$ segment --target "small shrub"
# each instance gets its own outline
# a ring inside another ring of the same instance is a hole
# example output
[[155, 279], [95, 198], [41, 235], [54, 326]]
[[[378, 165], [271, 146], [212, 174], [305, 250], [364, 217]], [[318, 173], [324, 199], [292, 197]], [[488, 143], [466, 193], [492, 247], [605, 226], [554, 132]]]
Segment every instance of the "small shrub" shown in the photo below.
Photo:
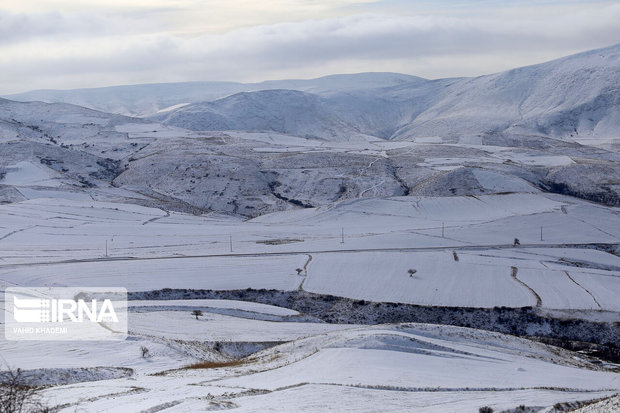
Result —
[[457, 261], [458, 263], [459, 259], [459, 258], [456, 252], [457, 251], [453, 251], [453, 255], [454, 261]]
[[199, 319], [198, 317], [203, 315], [202, 311], [200, 310], [193, 310], [191, 314], [194, 315], [197, 320]]
[[412, 277], [413, 277], [413, 275], [418, 271], [415, 269], [409, 269], [408, 272], [409, 276]]
[[46, 412], [50, 410], [41, 404], [39, 397], [39, 388], [29, 385], [26, 380], [21, 369], [14, 370], [10, 369], [2, 373], [0, 377], [0, 412], [5, 413], [38, 412]]
[[486, 406], [479, 408], [479, 413], [493, 413], [494, 410], [490, 407]]
[[193, 364], [185, 367], [185, 369], [209, 369], [216, 368], [229, 367], [238, 366], [244, 364], [245, 360], [234, 360], [230, 361], [220, 361], [222, 362], [214, 361], [206, 361]]

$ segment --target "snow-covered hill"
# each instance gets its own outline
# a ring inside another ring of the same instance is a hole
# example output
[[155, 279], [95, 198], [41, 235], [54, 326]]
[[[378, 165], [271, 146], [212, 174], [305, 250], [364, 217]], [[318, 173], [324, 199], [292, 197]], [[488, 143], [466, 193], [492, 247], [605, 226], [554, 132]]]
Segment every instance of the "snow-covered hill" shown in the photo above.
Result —
[[[319, 94], [314, 96], [290, 91], [255, 92], [238, 94], [229, 98], [207, 103], [191, 104], [154, 117], [158, 121], [195, 130], [268, 130], [306, 136], [314, 136], [325, 139], [350, 140], [362, 134], [388, 139], [407, 139], [429, 136], [438, 136], [449, 139], [494, 133], [531, 134], [573, 140], [593, 138], [617, 138], [620, 125], [620, 45], [583, 53], [546, 63], [475, 78], [447, 79], [433, 81], [412, 77], [408, 82], [392, 86], [351, 88], [351, 78], [340, 77], [347, 80], [344, 90], [334, 87], [329, 94], [323, 89], [306, 88]], [[300, 123], [300, 128], [282, 126], [298, 122], [301, 107], [313, 124]], [[283, 82], [292, 88], [300, 84]]]
[[532, 133], [563, 138], [590, 137], [607, 137], [618, 138], [620, 123], [620, 44], [603, 49], [595, 50], [537, 65], [520, 68], [497, 74], [470, 79], [464, 79], [448, 87], [444, 96], [402, 129], [395, 137], [401, 138], [424, 135], [457, 136], [490, 132]]
[[620, 119], [620, 44], [540, 64], [475, 78], [428, 80], [412, 76], [387, 73], [365, 73], [353, 75], [336, 75], [310, 80], [286, 80], [247, 84], [228, 82], [203, 82], [125, 86], [63, 91], [37, 91], [12, 95], [11, 99], [74, 103], [111, 112], [136, 115], [154, 115], [154, 119], [193, 130], [267, 130], [326, 139], [349, 140], [361, 135], [370, 135], [386, 139], [406, 139], [429, 136], [448, 138], [494, 133], [532, 134], [574, 140], [597, 138], [617, 138]]
[[250, 93], [241, 93], [212, 102], [191, 104], [181, 108], [150, 117], [151, 119], [167, 124], [176, 125], [193, 130], [232, 130], [271, 131], [303, 137], [317, 137], [336, 141], [352, 139], [361, 135], [350, 125], [339, 118], [334, 111], [330, 110], [319, 96], [303, 92], [291, 90], [268, 90]]
[[307, 80], [280, 80], [255, 83], [220, 82], [216, 81], [133, 85], [69, 90], [40, 90], [4, 96], [9, 99], [19, 101], [41, 101], [49, 103], [70, 103], [102, 111], [133, 116], [144, 116], [167, 110], [178, 105], [214, 100], [242, 92], [278, 89], [285, 89], [303, 91], [321, 95], [333, 93], [400, 85], [420, 79], [413, 76], [394, 73], [361, 73], [346, 75], [333, 75]]
[[[270, 95], [269, 109], [285, 107], [297, 114], [292, 119], [281, 119], [253, 104], [245, 95], [237, 95], [206, 105], [214, 116], [213, 122], [242, 122], [248, 126], [262, 124], [261, 129], [278, 128], [295, 133], [333, 131], [332, 142], [269, 132], [202, 132], [167, 126], [142, 119], [104, 113], [68, 104], [23, 103], [4, 100], [0, 102], [0, 202], [12, 202], [39, 197], [52, 191], [69, 197], [84, 196], [107, 200], [113, 194], [124, 201], [176, 210], [197, 212], [218, 211], [253, 217], [266, 213], [285, 209], [324, 205], [337, 201], [363, 197], [480, 195], [511, 192], [532, 193], [540, 190], [565, 193], [611, 205], [620, 203], [620, 169], [615, 166], [620, 156], [613, 151], [549, 138], [502, 134], [444, 139], [438, 137], [399, 141], [390, 141], [359, 134], [326, 113], [321, 105], [323, 99], [307, 93], [275, 90], [249, 96]], [[219, 115], [213, 107], [233, 109], [230, 116]], [[242, 118], [233, 116], [238, 108], [255, 115]], [[298, 105], [300, 94], [306, 106]]]
[[[9, 202], [32, 197], [33, 182], [16, 179], [16, 170], [33, 171], [26, 163], [51, 169], [49, 178], [94, 195], [88, 187], [130, 190], [122, 199], [145, 204], [144, 197], [172, 209], [197, 212], [218, 211], [253, 217], [278, 210], [323, 205], [346, 199], [408, 195], [438, 196], [547, 191], [563, 193], [611, 205], [620, 205], [620, 174], [617, 135], [620, 125], [620, 44], [550, 62], [477, 78], [431, 80], [386, 73], [330, 76], [313, 80], [291, 80], [249, 85], [218, 83], [147, 85], [59, 93], [67, 98], [82, 97], [93, 105], [133, 105], [147, 102], [154, 110], [170, 104], [177, 105], [147, 119], [105, 113], [68, 104], [22, 103], [0, 100], [0, 140], [5, 155], [0, 161], [0, 175], [12, 170], [10, 180], [0, 178], [0, 200]], [[204, 92], [228, 96], [208, 102], [190, 103]], [[269, 89], [230, 94], [236, 87]]]
[[[448, 138], [502, 132], [548, 136], [574, 140], [597, 138], [617, 138], [620, 121], [620, 44], [540, 64], [480, 77], [428, 80], [412, 76], [389, 73], [366, 73], [351, 75], [336, 75], [310, 80], [286, 80], [247, 84], [228, 82], [201, 82], [124, 86], [61, 91], [36, 91], [13, 95], [10, 99], [73, 103], [110, 112], [142, 116], [154, 115], [156, 120], [194, 130], [267, 130], [328, 139], [349, 140], [361, 134], [388, 139], [406, 139], [429, 136]], [[300, 118], [300, 111], [304, 112], [305, 121]]]

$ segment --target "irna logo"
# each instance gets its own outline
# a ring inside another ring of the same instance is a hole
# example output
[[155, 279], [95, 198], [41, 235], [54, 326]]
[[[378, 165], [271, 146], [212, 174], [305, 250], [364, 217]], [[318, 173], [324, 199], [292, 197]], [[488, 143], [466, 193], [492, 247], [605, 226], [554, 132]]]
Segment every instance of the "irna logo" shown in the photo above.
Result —
[[82, 299], [77, 300], [69, 299], [20, 299], [17, 295], [13, 295], [14, 311], [14, 317], [15, 321], [25, 323], [68, 322], [82, 322], [86, 320], [97, 323], [106, 321], [113, 322], [119, 321], [112, 303], [111, 299], [104, 299], [99, 306], [97, 300], [93, 299], [88, 302]]
[[127, 335], [127, 291], [123, 288], [36, 287], [10, 287], [5, 290], [5, 337], [10, 340], [124, 340]]

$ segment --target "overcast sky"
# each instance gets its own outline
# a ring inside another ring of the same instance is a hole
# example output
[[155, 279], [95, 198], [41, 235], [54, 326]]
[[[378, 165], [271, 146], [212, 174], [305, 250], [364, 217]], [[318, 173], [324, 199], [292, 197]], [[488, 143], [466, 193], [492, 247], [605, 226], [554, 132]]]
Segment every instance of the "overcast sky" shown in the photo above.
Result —
[[126, 84], [202, 80], [228, 80], [245, 82], [287, 78], [310, 78], [329, 74], [380, 71], [400, 72], [430, 78], [487, 74], [519, 66], [541, 62], [581, 51], [620, 43], [620, 1], [541, 0], [485, 0], [471, 1], [449, 0], [422, 1], [406, 0], [120, 0], [0, 0], [0, 94], [44, 88], [62, 89]]

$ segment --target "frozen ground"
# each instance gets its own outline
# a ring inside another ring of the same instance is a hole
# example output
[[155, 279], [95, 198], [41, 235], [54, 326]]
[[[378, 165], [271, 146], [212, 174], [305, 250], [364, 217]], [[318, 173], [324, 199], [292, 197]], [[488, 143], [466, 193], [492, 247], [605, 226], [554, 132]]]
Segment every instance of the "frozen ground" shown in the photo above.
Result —
[[271, 131], [303, 136], [316, 136], [328, 140], [345, 140], [368, 135], [386, 139], [420, 139], [428, 142], [437, 137], [456, 139], [475, 139], [486, 133], [516, 132], [525, 135], [550, 136], [573, 141], [598, 141], [602, 139], [618, 141], [618, 101], [616, 92], [619, 76], [620, 45], [614, 45], [540, 64], [475, 78], [429, 79], [393, 73], [369, 73], [330, 76], [309, 80], [286, 80], [249, 84], [225, 82], [202, 82], [124, 86], [105, 88], [62, 91], [45, 90], [13, 95], [8, 98], [24, 101], [66, 102], [110, 112], [132, 115], [150, 115], [159, 121], [195, 130], [240, 130]]
[[[46, 196], [130, 203], [182, 212], [200, 213], [215, 212], [255, 218], [267, 213], [313, 206], [327, 206], [337, 201], [400, 196], [479, 196], [492, 194], [553, 192], [567, 194], [609, 205], [619, 205], [618, 187], [620, 158], [611, 138], [607, 138], [608, 146], [582, 144], [545, 135], [506, 132], [502, 134], [469, 134], [461, 137], [416, 135], [403, 140], [388, 140], [341, 128], [338, 122], [329, 120], [329, 130], [340, 135], [330, 139], [308, 138], [263, 130], [194, 131], [62, 104], [23, 103], [1, 100], [0, 109], [0, 203], [17, 202]], [[301, 122], [299, 135], [314, 128], [314, 116], [291, 113], [283, 116], [285, 122]]]
[[[483, 405], [510, 412], [522, 404], [532, 411], [552, 412], [556, 403], [579, 408], [587, 401], [599, 402], [582, 411], [616, 411], [620, 386], [619, 366], [592, 357], [613, 359], [620, 321], [620, 204], [617, 97], [619, 45], [539, 65], [475, 79], [428, 80], [395, 74], [368, 74], [247, 85], [215, 83], [141, 86], [63, 94], [91, 106], [134, 114], [154, 110], [160, 123], [63, 104], [0, 102], [0, 286], [115, 286], [129, 289], [129, 338], [113, 342], [16, 342], [0, 339], [0, 363], [24, 370], [28, 383], [42, 385], [44, 402], [60, 411], [198, 411], [230, 409], [236, 411], [376, 411], [475, 412]], [[581, 351], [571, 352], [513, 336], [445, 325], [456, 324], [531, 336]], [[14, 307], [0, 296], [0, 322]], [[207, 88], [212, 102], [195, 103]], [[119, 101], [113, 95], [121, 89], [131, 92]], [[361, 326], [366, 322], [395, 322], [388, 325]], [[423, 320], [439, 324], [403, 324]]]
[[[488, 405], [498, 410], [524, 405], [541, 409], [559, 402], [599, 399], [618, 391], [619, 374], [605, 371], [569, 353], [509, 336], [461, 328], [411, 324], [367, 327], [344, 326], [319, 333], [315, 330], [300, 334], [294, 340], [258, 352], [236, 362], [226, 363], [220, 354], [200, 342], [216, 337], [217, 333], [193, 330], [192, 324], [211, 324], [216, 332], [219, 324], [194, 319], [184, 311], [185, 322], [167, 324], [155, 334], [133, 332], [130, 340], [111, 346], [104, 343], [95, 350], [92, 345], [76, 343], [64, 349], [38, 344], [10, 349], [13, 357], [33, 352], [38, 355], [27, 364], [38, 366], [105, 365], [121, 364], [133, 370], [130, 377], [114, 378], [109, 370], [85, 369], [91, 375], [82, 374], [82, 383], [60, 384], [43, 391], [45, 397], [50, 405], [63, 404], [63, 411], [85, 410], [90, 411], [204, 411], [224, 408], [236, 411], [400, 411], [404, 408], [436, 412], [476, 411], [480, 406]], [[155, 327], [169, 318], [165, 312], [155, 311], [147, 322]], [[185, 330], [195, 331], [198, 341], [168, 339], [169, 335], [182, 335]], [[149, 346], [150, 358], [140, 358], [139, 345]], [[291, 323], [275, 323], [269, 330], [276, 333]], [[200, 368], [187, 368], [200, 360], [214, 360]]]
[[[249, 220], [217, 215], [197, 216], [126, 204], [57, 198], [42, 198], [0, 206], [0, 282], [4, 286], [76, 285], [87, 286], [123, 286], [134, 292], [167, 288], [241, 290], [248, 288], [298, 290], [371, 300], [454, 307], [535, 306], [557, 316], [619, 322], [620, 259], [612, 253], [620, 236], [617, 210], [568, 197], [538, 193], [445, 198], [407, 197], [346, 201], [324, 207], [280, 212]], [[0, 353], [6, 364], [23, 369], [47, 388], [42, 394], [49, 405], [63, 405], [62, 411], [201, 411], [226, 408], [238, 411], [402, 411], [403, 407], [425, 411], [475, 411], [485, 404], [499, 410], [525, 405], [539, 410], [557, 403], [600, 399], [620, 391], [620, 376], [607, 367], [591, 364], [588, 358], [529, 341], [490, 332], [435, 325], [358, 326], [349, 324], [328, 324], [287, 308], [242, 301], [186, 300], [137, 300], [130, 302], [129, 339], [121, 342], [67, 342], [61, 343], [0, 341]], [[606, 250], [583, 247], [594, 242], [607, 244]], [[141, 347], [149, 348], [150, 357], [141, 358]], [[202, 310], [198, 321], [190, 312]], [[513, 246], [515, 236], [522, 244]]]
[[[165, 288], [226, 289], [259, 288], [306, 291], [361, 299], [429, 305], [479, 307], [510, 306], [536, 306], [552, 309], [584, 309], [620, 311], [620, 257], [582, 244], [599, 243], [618, 244], [620, 235], [616, 210], [565, 197], [536, 194], [516, 194], [474, 197], [427, 198], [411, 197], [350, 201], [325, 207], [275, 213], [247, 221], [212, 216], [200, 217], [129, 205], [58, 199], [41, 199], [0, 206], [0, 281], [10, 285], [120, 285], [133, 292]], [[520, 245], [513, 246], [514, 237], [520, 239]]]

